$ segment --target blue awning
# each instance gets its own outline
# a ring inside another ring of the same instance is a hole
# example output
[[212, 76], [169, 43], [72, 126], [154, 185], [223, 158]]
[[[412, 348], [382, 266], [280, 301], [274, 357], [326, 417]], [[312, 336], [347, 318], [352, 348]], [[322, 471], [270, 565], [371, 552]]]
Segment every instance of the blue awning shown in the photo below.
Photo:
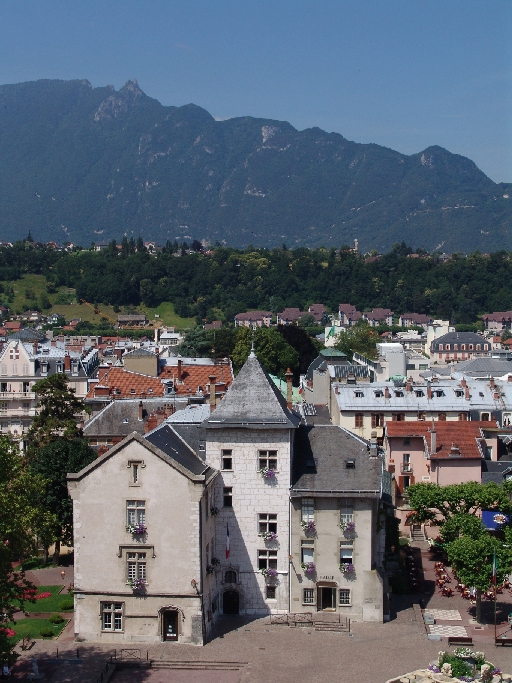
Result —
[[509, 517], [498, 511], [494, 510], [492, 511], [482, 511], [482, 521], [485, 528], [489, 530], [495, 530], [500, 528], [504, 524], [509, 522]]

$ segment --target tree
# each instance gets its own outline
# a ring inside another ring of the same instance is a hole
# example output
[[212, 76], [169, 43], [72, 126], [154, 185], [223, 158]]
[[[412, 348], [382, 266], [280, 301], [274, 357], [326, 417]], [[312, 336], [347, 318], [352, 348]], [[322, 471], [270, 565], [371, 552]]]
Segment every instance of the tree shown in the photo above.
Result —
[[209, 330], [208, 335], [211, 341], [211, 346], [213, 350], [213, 356], [216, 358], [226, 358], [231, 357], [237, 340], [237, 332], [235, 328], [223, 327], [224, 328]]
[[28, 445], [27, 450], [27, 457], [31, 460], [36, 454], [38, 449], [42, 448], [59, 438], [70, 440], [81, 437], [82, 433], [77, 424], [76, 416], [87, 410], [83, 400], [76, 398], [74, 389], [68, 387], [68, 378], [63, 374], [55, 374], [47, 378], [41, 380], [35, 384], [33, 389], [38, 398], [37, 413], [27, 434]]
[[510, 496], [512, 489], [511, 483], [507, 482], [501, 486], [493, 482], [482, 484], [475, 482], [442, 486], [431, 483], [420, 483], [411, 485], [407, 490], [410, 505], [414, 513], [414, 519], [419, 522], [434, 521], [441, 524], [456, 515], [475, 515], [483, 509], [498, 510], [506, 514], [512, 511]]
[[72, 545], [73, 517], [72, 501], [68, 493], [66, 476], [68, 472], [78, 472], [96, 459], [97, 454], [88, 444], [87, 440], [83, 437], [79, 439], [69, 440], [58, 438], [39, 450], [30, 462], [30, 470], [46, 479], [45, 491], [42, 499], [45, 509], [54, 515], [56, 521], [54, 530], [55, 542], [54, 564], [58, 564], [61, 542], [67, 545]]
[[[54, 516], [43, 508], [41, 500], [44, 493], [45, 481], [41, 476], [30, 471], [19, 455], [18, 446], [5, 437], [0, 437], [0, 621], [6, 622], [11, 620], [15, 611], [22, 609], [27, 591], [34, 587], [26, 578], [23, 570], [13, 568], [13, 563], [16, 559], [29, 557], [35, 550], [35, 538], [48, 545], [53, 539]], [[0, 661], [11, 661], [11, 648], [4, 633], [0, 631]]]
[[[283, 378], [287, 368], [297, 369], [299, 364], [299, 356], [296, 350], [290, 346], [276, 329], [260, 327], [254, 331], [254, 343], [256, 355], [268, 372]], [[232, 354], [233, 365], [237, 373], [246, 361], [251, 349], [252, 339], [252, 330], [245, 328], [239, 328], [238, 339]]]
[[495, 554], [497, 562], [496, 583], [501, 584], [512, 570], [512, 529], [506, 529], [505, 534], [506, 543], [484, 531], [477, 537], [463, 536], [449, 543], [447, 547], [448, 560], [455, 570], [460, 581], [465, 584], [477, 588], [476, 615], [477, 622], [481, 622], [481, 593], [490, 587], [493, 574], [493, 559]]
[[379, 336], [377, 332], [370, 327], [367, 322], [359, 322], [355, 325], [340, 333], [336, 343], [335, 348], [345, 353], [351, 360], [354, 352], [360, 353], [370, 359], [377, 359], [377, 353], [376, 345], [379, 340]]
[[[308, 334], [302, 329], [296, 326], [292, 325], [287, 326], [278, 324], [277, 329], [287, 343], [298, 353], [299, 359], [298, 372], [305, 374], [310, 364], [318, 355], [318, 351]], [[298, 377], [295, 378], [298, 382]]]
[[183, 341], [179, 347], [179, 352], [182, 356], [191, 357], [209, 357], [211, 353], [211, 341], [207, 332], [199, 326], [188, 330], [186, 333]]

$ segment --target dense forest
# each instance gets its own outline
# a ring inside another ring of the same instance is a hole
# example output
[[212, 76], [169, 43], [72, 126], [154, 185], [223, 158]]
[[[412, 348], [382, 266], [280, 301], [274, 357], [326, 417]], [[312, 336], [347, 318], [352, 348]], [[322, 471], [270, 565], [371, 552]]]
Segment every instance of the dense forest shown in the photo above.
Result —
[[236, 313], [254, 309], [280, 311], [286, 306], [306, 310], [310, 303], [323, 303], [334, 313], [340, 302], [352, 304], [362, 311], [378, 306], [390, 308], [397, 313], [410, 312], [424, 313], [460, 324], [474, 323], [482, 313], [512, 309], [512, 256], [504, 251], [486, 255], [475, 253], [465, 257], [455, 254], [450, 261], [441, 262], [437, 255], [423, 254], [419, 257], [410, 258], [412, 250], [403, 243], [395, 245], [391, 252], [374, 259], [368, 259], [347, 249], [288, 249], [284, 246], [270, 250], [250, 247], [242, 250], [217, 245], [204, 254], [199, 243], [194, 243], [195, 250], [170, 242], [155, 256], [145, 251], [142, 241], [124, 238], [120, 246], [113, 241], [103, 252], [81, 249], [71, 252], [59, 251], [28, 241], [18, 242], [11, 248], [0, 248], [0, 281], [12, 282], [25, 273], [43, 274], [46, 278], [49, 292], [60, 286], [75, 288], [77, 297], [92, 302], [123, 306], [144, 304], [153, 308], [163, 301], [172, 301], [179, 316], [230, 322]]

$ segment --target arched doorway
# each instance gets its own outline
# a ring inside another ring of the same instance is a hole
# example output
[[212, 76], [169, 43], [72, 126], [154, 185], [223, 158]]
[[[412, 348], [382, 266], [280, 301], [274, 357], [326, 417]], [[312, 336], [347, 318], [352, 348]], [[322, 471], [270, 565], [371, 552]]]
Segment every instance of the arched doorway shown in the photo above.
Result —
[[228, 590], [223, 593], [223, 613], [232, 615], [239, 614], [239, 593], [234, 590]]
[[180, 612], [176, 609], [166, 609], [161, 611], [162, 619], [161, 623], [162, 629], [162, 639], [165, 641], [178, 641], [179, 632]]

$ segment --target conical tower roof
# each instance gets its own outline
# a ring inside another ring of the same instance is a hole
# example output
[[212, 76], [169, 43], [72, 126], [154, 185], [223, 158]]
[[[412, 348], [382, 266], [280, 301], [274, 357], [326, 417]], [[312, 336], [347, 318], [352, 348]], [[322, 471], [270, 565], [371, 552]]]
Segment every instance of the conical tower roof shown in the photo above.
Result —
[[297, 428], [301, 418], [288, 408], [285, 399], [272, 381], [254, 353], [251, 353], [220, 404], [203, 424], [207, 428], [241, 427], [257, 429], [280, 428], [284, 429]]

